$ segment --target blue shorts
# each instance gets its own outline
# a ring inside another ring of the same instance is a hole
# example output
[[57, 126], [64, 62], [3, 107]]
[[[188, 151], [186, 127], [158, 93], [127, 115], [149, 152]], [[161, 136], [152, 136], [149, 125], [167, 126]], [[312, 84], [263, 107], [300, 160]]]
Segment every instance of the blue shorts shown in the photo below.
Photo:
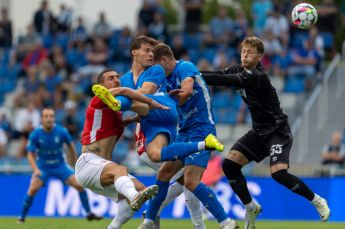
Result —
[[[204, 141], [208, 134], [212, 134], [216, 135], [216, 131], [215, 126], [210, 124], [211, 125], [203, 125], [201, 126], [197, 129], [181, 132], [179, 132], [176, 138], [175, 142], [195, 142]], [[198, 166], [204, 168], [206, 168], [211, 155], [211, 150], [202, 150], [202, 151], [192, 154], [186, 157], [181, 159], [181, 160], [184, 164], [185, 165], [193, 165]]]
[[42, 183], [47, 183], [49, 177], [53, 176], [57, 178], [63, 182], [65, 182], [70, 176], [74, 174], [74, 171], [68, 166], [64, 163], [65, 164], [58, 165], [57, 167], [47, 168], [40, 168], [41, 173], [40, 179], [44, 182]]
[[149, 112], [148, 116], [142, 117], [140, 122], [142, 131], [146, 139], [145, 145], [148, 145], [158, 134], [163, 133], [167, 134], [169, 138], [169, 144], [174, 142], [176, 136], [178, 119], [178, 115], [176, 107], [176, 103], [168, 96], [163, 96], [145, 95], [151, 98], [163, 105], [170, 107], [170, 110], [154, 109]]

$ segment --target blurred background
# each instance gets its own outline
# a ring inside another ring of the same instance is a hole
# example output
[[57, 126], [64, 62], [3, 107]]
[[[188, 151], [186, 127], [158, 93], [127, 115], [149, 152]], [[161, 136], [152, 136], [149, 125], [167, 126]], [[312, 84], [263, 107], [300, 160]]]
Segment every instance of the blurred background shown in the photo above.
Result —
[[[129, 46], [134, 36], [148, 35], [170, 45], [176, 58], [190, 60], [202, 70], [217, 70], [239, 62], [241, 39], [251, 35], [259, 36], [264, 42], [266, 51], [262, 62], [278, 92], [283, 110], [287, 113], [295, 137], [290, 159], [292, 173], [306, 177], [319, 178], [331, 182], [332, 177], [345, 175], [344, 129], [345, 125], [344, 72], [345, 45], [345, 0], [321, 0], [307, 1], [315, 6], [318, 12], [318, 23], [309, 30], [300, 30], [293, 26], [290, 19], [292, 8], [302, 1], [269, 0], [132, 0], [128, 1], [112, 0], [56, 0], [52, 1], [30, 0], [0, 0], [0, 171], [6, 179], [12, 180], [18, 175], [30, 175], [31, 169], [27, 161], [25, 148], [29, 132], [40, 125], [40, 110], [45, 106], [51, 106], [55, 109], [57, 123], [64, 125], [73, 136], [77, 151], [81, 152], [80, 136], [83, 126], [85, 109], [92, 95], [91, 86], [99, 72], [108, 67], [115, 69], [120, 74], [127, 72], [131, 65]], [[235, 90], [213, 87], [211, 91], [212, 101], [216, 116], [218, 137], [226, 144], [226, 150], [251, 127], [250, 117], [246, 106]], [[114, 161], [128, 166], [131, 173], [142, 175], [154, 174], [137, 157], [134, 144], [134, 127], [129, 125], [113, 153]], [[258, 165], [254, 164], [247, 167], [245, 172], [254, 177], [269, 177], [268, 160]], [[341, 215], [339, 220], [345, 220], [345, 215]], [[329, 186], [326, 193], [331, 192]]]

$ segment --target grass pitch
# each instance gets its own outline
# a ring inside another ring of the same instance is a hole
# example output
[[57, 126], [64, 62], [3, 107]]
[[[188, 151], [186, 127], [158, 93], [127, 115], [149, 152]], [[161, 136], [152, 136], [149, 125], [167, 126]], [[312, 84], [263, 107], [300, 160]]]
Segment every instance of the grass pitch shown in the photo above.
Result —
[[[10, 218], [0, 217], [0, 228], [3, 229], [104, 229], [111, 221], [111, 219], [104, 219], [100, 221], [94, 222], [95, 221], [89, 222], [84, 219], [78, 218], [28, 218], [25, 223], [20, 225], [16, 223], [16, 218]], [[258, 221], [256, 228], [259, 229], [345, 229], [345, 223], [330, 223], [298, 221]], [[161, 224], [161, 229], [192, 229], [193, 227], [190, 220], [168, 220], [162, 219]], [[140, 224], [143, 221], [139, 219], [132, 219], [123, 226], [123, 229], [136, 229]], [[217, 222], [213, 220], [206, 221], [207, 229], [219, 229]], [[240, 227], [242, 229], [244, 225], [244, 221], [239, 221]]]

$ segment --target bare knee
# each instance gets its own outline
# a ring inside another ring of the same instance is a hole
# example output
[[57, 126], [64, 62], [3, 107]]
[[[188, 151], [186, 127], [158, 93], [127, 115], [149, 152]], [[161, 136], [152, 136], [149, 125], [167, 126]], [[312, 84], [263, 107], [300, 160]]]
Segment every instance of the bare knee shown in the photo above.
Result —
[[104, 186], [106, 186], [114, 183], [115, 182], [113, 181], [122, 176], [128, 176], [128, 172], [126, 167], [113, 163], [108, 163], [104, 168], [102, 172], [100, 180], [101, 180], [101, 184]]
[[149, 158], [152, 162], [161, 162], [161, 151], [159, 150], [154, 149], [156, 150], [151, 150], [148, 152], [147, 153], [147, 154]]
[[157, 177], [160, 181], [170, 181], [173, 176], [174, 176], [176, 172], [170, 168], [169, 167], [161, 166], [162, 167], [158, 170]]
[[184, 186], [190, 191], [194, 191], [197, 186], [199, 185], [200, 181], [199, 179], [194, 178], [187, 176], [185, 176], [184, 182]]

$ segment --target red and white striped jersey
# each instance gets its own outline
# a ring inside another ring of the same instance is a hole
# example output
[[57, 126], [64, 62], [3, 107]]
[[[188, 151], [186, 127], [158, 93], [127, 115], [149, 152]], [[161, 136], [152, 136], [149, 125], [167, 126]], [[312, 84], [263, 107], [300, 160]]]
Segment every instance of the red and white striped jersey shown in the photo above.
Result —
[[101, 101], [98, 97], [94, 96], [91, 100], [89, 105], [86, 111], [86, 115], [85, 120], [81, 143], [85, 145], [89, 144], [98, 140], [106, 138], [110, 136], [117, 136], [118, 138], [122, 135], [124, 128], [122, 124], [122, 113], [111, 110], [106, 104]]

